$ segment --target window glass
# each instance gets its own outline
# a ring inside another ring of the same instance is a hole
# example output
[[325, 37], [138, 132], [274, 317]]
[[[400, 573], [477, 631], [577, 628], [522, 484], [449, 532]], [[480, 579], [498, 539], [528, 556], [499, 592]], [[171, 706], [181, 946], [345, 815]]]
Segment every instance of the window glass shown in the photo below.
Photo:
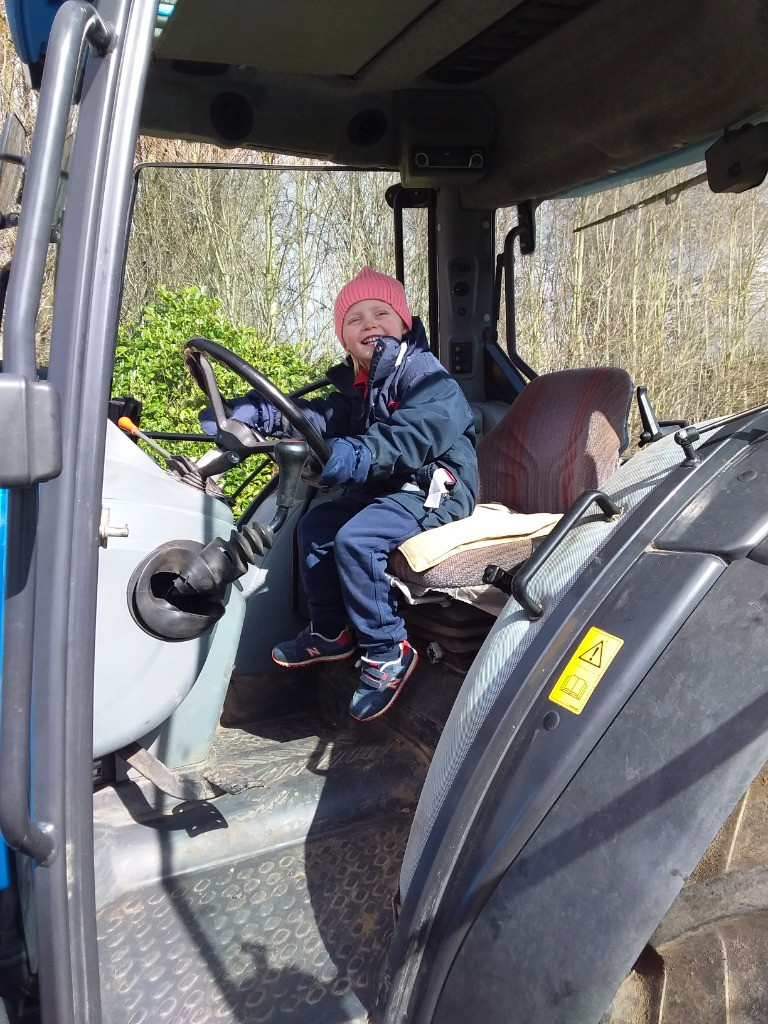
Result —
[[[393, 173], [273, 166], [266, 168], [145, 167], [140, 172], [125, 278], [122, 321], [134, 320], [143, 306], [152, 300], [158, 285], [170, 291], [192, 286], [220, 299], [225, 317], [253, 326], [270, 343], [296, 342], [314, 354], [339, 352], [333, 326], [333, 303], [338, 290], [366, 264], [393, 275], [395, 271], [393, 212], [385, 201], [385, 190], [398, 179]], [[412, 308], [427, 316], [426, 210], [405, 210], [404, 215], [405, 282]]]
[[[529, 257], [516, 256], [517, 347], [522, 357], [539, 372], [565, 367], [609, 364], [625, 367], [638, 385], [645, 384], [660, 418], [701, 419], [758, 405], [766, 400], [768, 361], [765, 344], [768, 213], [765, 189], [753, 189], [740, 195], [714, 194], [708, 189], [702, 165], [584, 198], [544, 202], [537, 212], [537, 251]], [[498, 217], [498, 250], [517, 213], [510, 209]]]

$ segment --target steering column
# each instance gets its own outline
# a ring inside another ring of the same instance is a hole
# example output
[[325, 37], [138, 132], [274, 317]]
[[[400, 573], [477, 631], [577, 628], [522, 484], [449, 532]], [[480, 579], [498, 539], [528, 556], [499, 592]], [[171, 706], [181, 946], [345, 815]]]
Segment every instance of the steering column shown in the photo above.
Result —
[[141, 562], [132, 575], [128, 588], [129, 608], [136, 623], [146, 632], [160, 639], [178, 641], [196, 638], [213, 625], [225, 613], [224, 601], [229, 584], [241, 577], [272, 544], [275, 536], [286, 520], [301, 481], [301, 472], [309, 452], [309, 445], [302, 439], [284, 439], [276, 442], [273, 456], [279, 468], [276, 514], [268, 525], [256, 523], [234, 529], [229, 538], [216, 537], [206, 545], [186, 540], [177, 540], [161, 545]]

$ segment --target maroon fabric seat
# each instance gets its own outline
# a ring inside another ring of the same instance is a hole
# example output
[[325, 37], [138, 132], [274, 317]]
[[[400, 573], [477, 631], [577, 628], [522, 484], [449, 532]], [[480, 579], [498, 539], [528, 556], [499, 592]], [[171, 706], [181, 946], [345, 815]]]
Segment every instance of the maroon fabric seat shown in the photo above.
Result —
[[[500, 502], [518, 513], [544, 512], [563, 513], [583, 491], [598, 487], [617, 469], [620, 451], [626, 446], [626, 429], [633, 388], [629, 375], [620, 368], [604, 367], [558, 371], [537, 377], [527, 386], [502, 419], [480, 442], [477, 449], [480, 481], [479, 502]], [[398, 549], [389, 559], [390, 572], [403, 581], [438, 590], [480, 585], [485, 567], [492, 562], [510, 570], [519, 566], [531, 553], [535, 541], [525, 538], [460, 553], [423, 572], [414, 572]]]

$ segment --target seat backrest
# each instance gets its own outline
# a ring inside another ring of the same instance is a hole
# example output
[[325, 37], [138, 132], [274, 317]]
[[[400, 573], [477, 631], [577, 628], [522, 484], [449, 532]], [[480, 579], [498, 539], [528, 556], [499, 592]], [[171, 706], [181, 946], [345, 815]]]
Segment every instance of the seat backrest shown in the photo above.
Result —
[[477, 448], [480, 480], [479, 502], [499, 502], [518, 512], [564, 512], [583, 491], [600, 486], [618, 467], [618, 455], [627, 445], [627, 422], [633, 391], [632, 381], [626, 371], [611, 366], [557, 371], [540, 376], [529, 383], [500, 422], [484, 436]]

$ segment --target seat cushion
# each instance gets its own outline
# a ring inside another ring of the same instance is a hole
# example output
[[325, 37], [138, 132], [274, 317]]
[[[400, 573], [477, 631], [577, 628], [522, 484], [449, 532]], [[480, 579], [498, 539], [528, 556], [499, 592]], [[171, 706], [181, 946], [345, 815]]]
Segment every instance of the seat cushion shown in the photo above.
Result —
[[416, 535], [403, 543], [399, 549], [412, 570], [416, 572], [423, 572], [437, 565], [453, 555], [527, 537], [533, 538], [546, 535], [560, 518], [560, 514], [537, 513], [528, 515], [517, 513], [498, 503], [478, 504], [471, 516]]
[[[626, 444], [626, 426], [633, 389], [630, 376], [615, 366], [558, 371], [540, 376], [529, 383], [500, 422], [478, 444], [479, 502], [497, 503], [522, 513], [563, 513], [582, 492], [599, 487], [619, 466], [619, 453]], [[389, 570], [395, 576], [409, 583], [441, 590], [480, 585], [487, 565], [496, 563], [508, 571], [515, 571], [532, 552], [536, 540], [530, 536], [464, 550], [418, 573], [399, 549], [389, 556]], [[433, 532], [451, 530], [455, 524], [448, 524]]]
[[499, 541], [486, 546], [459, 552], [448, 559], [422, 572], [413, 571], [399, 548], [389, 556], [389, 571], [403, 581], [438, 590], [475, 586], [482, 581], [484, 571], [489, 564], [499, 564], [509, 570], [515, 569], [531, 554], [535, 541], [532, 536], [524, 536], [511, 541]]

